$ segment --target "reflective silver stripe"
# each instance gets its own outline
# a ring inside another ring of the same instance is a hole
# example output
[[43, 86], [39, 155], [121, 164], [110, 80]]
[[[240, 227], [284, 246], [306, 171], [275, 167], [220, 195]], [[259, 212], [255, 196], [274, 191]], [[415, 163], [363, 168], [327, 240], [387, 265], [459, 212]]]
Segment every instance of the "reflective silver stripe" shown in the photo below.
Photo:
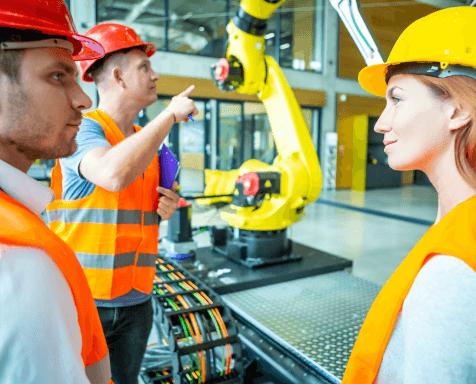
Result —
[[141, 210], [118, 210], [106, 209], [84, 208], [80, 208], [78, 209], [60, 209], [48, 211], [48, 218], [50, 222], [60, 221], [66, 223], [86, 223], [109, 224], [141, 224], [142, 214]]
[[109, 254], [105, 255], [94, 254], [78, 252], [75, 253], [80, 263], [83, 268], [104, 269], [115, 269], [129, 266], [134, 265], [135, 258], [136, 252], [131, 252], [114, 255]]
[[155, 267], [155, 260], [156, 262], [158, 256], [157, 254], [153, 254], [139, 253], [139, 255], [138, 260], [136, 265], [139, 267]]
[[146, 211], [148, 212], [144, 212], [144, 225], [157, 225], [159, 224], [158, 215], [156, 211]]

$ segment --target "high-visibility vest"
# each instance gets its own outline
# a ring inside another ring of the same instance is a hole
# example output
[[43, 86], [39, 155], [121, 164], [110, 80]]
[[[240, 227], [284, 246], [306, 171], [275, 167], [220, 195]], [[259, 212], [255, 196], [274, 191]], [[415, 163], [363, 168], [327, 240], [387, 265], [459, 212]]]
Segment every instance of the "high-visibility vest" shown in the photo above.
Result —
[[[158, 248], [158, 191], [160, 172], [157, 154], [142, 175], [121, 192], [111, 192], [97, 186], [89, 196], [71, 201], [62, 201], [62, 180], [61, 167], [58, 160], [52, 171], [51, 186], [57, 199], [47, 207], [50, 228], [72, 248], [83, 268], [95, 299], [109, 300], [126, 294], [133, 289], [148, 294], [152, 291]], [[111, 146], [115, 146], [126, 138], [112, 119], [106, 113], [97, 110], [84, 115], [100, 123]], [[141, 130], [139, 126], [134, 126], [136, 131]]]
[[362, 326], [347, 365], [342, 384], [372, 384], [377, 376], [383, 356], [392, 333], [398, 314], [409, 291], [420, 270], [431, 257], [440, 254], [453, 256], [460, 259], [476, 271], [476, 195], [457, 206], [442, 218], [440, 222], [430, 228], [391, 276], [378, 295], [370, 309]]
[[96, 306], [83, 271], [73, 251], [55, 234], [51, 231], [39, 217], [17, 201], [0, 190], [0, 244], [16, 247], [35, 247], [44, 249], [57, 265], [65, 278], [71, 290], [76, 307], [82, 342], [81, 355], [85, 368], [99, 362], [106, 357], [108, 349]]

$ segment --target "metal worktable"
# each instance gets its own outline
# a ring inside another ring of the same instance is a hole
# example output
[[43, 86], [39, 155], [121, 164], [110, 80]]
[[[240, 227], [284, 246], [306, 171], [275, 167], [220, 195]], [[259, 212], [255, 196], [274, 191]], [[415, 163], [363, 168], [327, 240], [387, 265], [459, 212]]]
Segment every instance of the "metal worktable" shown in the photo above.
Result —
[[[242, 336], [245, 346], [248, 338], [257, 333], [258, 337], [248, 344], [255, 345], [260, 343], [259, 338], [273, 342], [274, 346], [287, 354], [295, 357], [295, 361], [302, 362], [305, 366], [301, 373], [293, 374], [294, 369], [287, 369], [290, 376], [280, 382], [293, 383], [340, 383], [350, 354], [361, 326], [369, 309], [380, 289], [377, 285], [351, 275], [344, 271], [340, 271], [276, 284], [223, 295], [222, 297], [240, 323], [245, 324], [247, 329], [243, 328]], [[285, 357], [279, 354], [265, 366], [263, 370], [269, 370], [272, 376], [283, 376], [274, 372], [287, 363], [292, 366], [292, 362], [279, 362]], [[267, 351], [257, 352], [258, 357]]]

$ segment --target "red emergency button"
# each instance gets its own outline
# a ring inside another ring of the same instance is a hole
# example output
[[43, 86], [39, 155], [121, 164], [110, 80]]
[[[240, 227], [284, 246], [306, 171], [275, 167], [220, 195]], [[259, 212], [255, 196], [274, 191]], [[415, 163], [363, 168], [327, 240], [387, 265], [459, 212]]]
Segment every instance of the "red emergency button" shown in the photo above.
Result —
[[215, 79], [218, 81], [225, 81], [229, 75], [229, 73], [230, 69], [228, 60], [225, 58], [221, 58], [218, 62], [215, 68]]
[[241, 183], [243, 184], [244, 188], [244, 195], [251, 196], [255, 196], [257, 193], [259, 189], [259, 177], [256, 172], [249, 172], [239, 177], [236, 182]]

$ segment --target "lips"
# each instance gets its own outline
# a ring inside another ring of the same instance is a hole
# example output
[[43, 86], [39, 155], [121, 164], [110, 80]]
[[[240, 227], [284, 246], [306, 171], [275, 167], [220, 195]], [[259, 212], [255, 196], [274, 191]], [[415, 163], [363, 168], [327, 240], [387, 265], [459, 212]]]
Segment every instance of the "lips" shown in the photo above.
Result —
[[392, 144], [396, 142], [396, 141], [397, 140], [393, 141], [384, 140], [383, 142], [385, 146]]

